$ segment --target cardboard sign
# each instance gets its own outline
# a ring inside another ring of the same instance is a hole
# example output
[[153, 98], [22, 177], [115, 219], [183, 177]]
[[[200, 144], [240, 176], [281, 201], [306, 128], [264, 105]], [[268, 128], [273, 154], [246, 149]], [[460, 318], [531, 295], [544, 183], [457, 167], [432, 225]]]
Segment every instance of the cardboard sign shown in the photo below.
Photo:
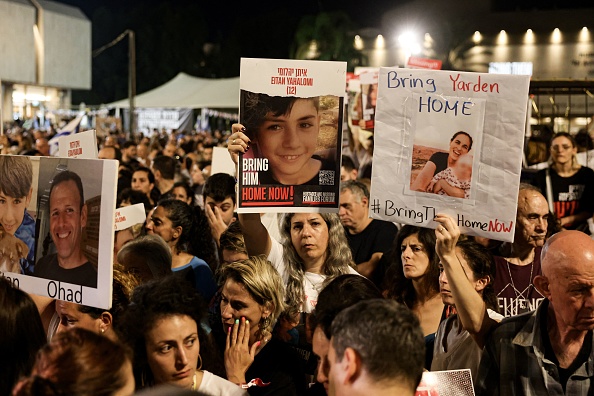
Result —
[[346, 77], [346, 62], [332, 62], [258, 59], [242, 59], [240, 82], [241, 91], [240, 106], [240, 121], [246, 128], [246, 133], [251, 139], [250, 149], [239, 157], [238, 190], [238, 212], [338, 212], [342, 126]]
[[[13, 195], [24, 188], [32, 192], [29, 196], [19, 197], [27, 209], [22, 211], [24, 217], [16, 219], [18, 224], [2, 224], [5, 231], [0, 239], [0, 243], [5, 251], [14, 252], [13, 260], [5, 259], [0, 264], [0, 276], [4, 276], [17, 287], [29, 293], [106, 309], [111, 307], [114, 233], [114, 213], [116, 197], [117, 162], [110, 161], [46, 157], [0, 156], [0, 179], [4, 176], [19, 182], [11, 183], [1, 179], [0, 184], [15, 186]], [[0, 223], [4, 218], [0, 213]]]
[[99, 158], [98, 157], [97, 142], [95, 129], [60, 137], [59, 142], [59, 157], [68, 158], [95, 159]]
[[522, 161], [525, 119], [529, 80], [527, 76], [494, 75], [453, 71], [440, 71], [382, 68], [379, 77], [379, 92], [375, 130], [375, 143], [370, 208], [372, 218], [432, 228], [438, 225], [432, 220], [437, 213], [447, 213], [456, 220], [463, 233], [505, 241], [513, 241], [518, 192]]
[[475, 396], [470, 368], [460, 370], [424, 372], [420, 383], [416, 391], [415, 396]]
[[120, 231], [126, 229], [135, 225], [144, 223], [146, 219], [146, 214], [144, 204], [141, 203], [133, 205], [117, 208], [115, 212], [115, 231]]

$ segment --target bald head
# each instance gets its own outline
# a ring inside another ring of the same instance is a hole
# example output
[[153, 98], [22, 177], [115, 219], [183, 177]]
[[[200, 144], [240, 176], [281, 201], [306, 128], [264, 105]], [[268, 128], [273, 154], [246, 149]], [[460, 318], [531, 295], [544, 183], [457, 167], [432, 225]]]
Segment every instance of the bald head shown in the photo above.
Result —
[[535, 248], [544, 244], [548, 226], [549, 210], [547, 202], [544, 196], [537, 189], [520, 189], [518, 196], [518, 205], [514, 243], [522, 245], [529, 245]]
[[[553, 331], [558, 330], [561, 335], [569, 331], [582, 333], [594, 329], [594, 240], [582, 232], [570, 230], [557, 233], [546, 242], [542, 252], [542, 276], [534, 277], [534, 283], [537, 289], [549, 300], [550, 308], [555, 314], [550, 318]], [[550, 335], [552, 330], [548, 330]]]
[[583, 232], [572, 230], [566, 230], [558, 233], [549, 238], [543, 248], [541, 255], [542, 274], [549, 277], [554, 277], [558, 274], [566, 274], [570, 272], [582, 273], [587, 272], [594, 272], [594, 240], [589, 236]]

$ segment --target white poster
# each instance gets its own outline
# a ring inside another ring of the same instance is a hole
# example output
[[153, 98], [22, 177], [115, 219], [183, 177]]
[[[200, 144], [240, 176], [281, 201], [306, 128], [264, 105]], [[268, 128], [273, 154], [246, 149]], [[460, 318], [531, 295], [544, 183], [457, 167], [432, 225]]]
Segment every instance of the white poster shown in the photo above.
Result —
[[211, 168], [211, 174], [221, 173], [225, 173], [230, 175], [234, 177], [236, 176], [236, 166], [231, 157], [227, 149], [223, 147], [213, 147], [212, 163]]
[[60, 137], [58, 145], [59, 151], [59, 157], [68, 158], [95, 159], [99, 158], [98, 157], [96, 130], [89, 130], [82, 132], [61, 137]]
[[447, 213], [456, 220], [463, 233], [505, 241], [513, 241], [518, 191], [521, 169], [526, 108], [525, 103], [528, 93], [529, 77], [415, 69], [382, 68], [380, 72], [376, 119], [371, 198], [371, 217], [401, 223], [434, 228], [438, 225], [432, 220], [437, 213]]
[[[0, 194], [17, 206], [22, 216], [7, 216], [0, 212], [0, 224], [2, 228], [0, 243], [5, 254], [0, 263], [0, 276], [4, 276], [15, 286], [29, 293], [106, 309], [111, 307], [116, 188], [117, 178], [117, 161], [111, 161], [46, 157], [0, 156]], [[8, 211], [7, 207], [0, 210]]]
[[240, 121], [246, 128], [246, 134], [251, 140], [250, 147], [245, 154], [240, 154], [238, 180], [238, 212], [338, 212], [342, 129], [342, 121], [346, 83], [346, 62], [334, 62], [262, 59], [245, 59], [241, 59], [241, 76]]

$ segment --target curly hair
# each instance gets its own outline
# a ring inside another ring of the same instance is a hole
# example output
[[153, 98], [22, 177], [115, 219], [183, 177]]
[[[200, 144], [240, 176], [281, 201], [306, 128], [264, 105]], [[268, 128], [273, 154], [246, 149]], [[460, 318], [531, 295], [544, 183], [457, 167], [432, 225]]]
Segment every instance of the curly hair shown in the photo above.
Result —
[[409, 236], [416, 235], [429, 259], [429, 264], [426, 272], [421, 281], [421, 286], [424, 296], [433, 296], [439, 292], [439, 259], [435, 251], [436, 238], [434, 230], [415, 226], [405, 225], [401, 229], [396, 236], [391, 249], [390, 254], [392, 262], [385, 279], [387, 292], [387, 297], [394, 299], [412, 309], [419, 298], [413, 285], [413, 281], [405, 277], [402, 261], [401, 252], [401, 247], [404, 240]]
[[[261, 306], [266, 306], [271, 309], [270, 320], [266, 321], [267, 327], [259, 328], [259, 336], [266, 332], [270, 333], [276, 321], [281, 313], [285, 310], [283, 280], [271, 263], [263, 256], [253, 256], [246, 260], [226, 264], [220, 268], [218, 275], [223, 285], [228, 279], [230, 279], [245, 286], [245, 288], [253, 299]], [[265, 322], [261, 319], [260, 326]]]
[[154, 379], [148, 363], [148, 359], [146, 351], [146, 335], [156, 324], [161, 319], [174, 316], [188, 316], [196, 322], [197, 326], [200, 348], [204, 369], [216, 373], [221, 372], [215, 346], [210, 341], [201, 323], [206, 314], [206, 305], [203, 299], [193, 287], [178, 276], [173, 274], [163, 278], [153, 280], [137, 287], [133, 292], [130, 304], [118, 326], [124, 340], [134, 350], [134, 372], [137, 388], [153, 384]]
[[211, 269], [214, 273], [219, 263], [216, 250], [216, 243], [213, 242], [211, 228], [204, 210], [200, 206], [196, 206], [193, 208], [194, 214], [194, 226], [192, 230], [192, 234], [190, 240], [190, 252], [208, 263]]
[[[337, 213], [320, 213], [328, 228], [328, 244], [326, 250], [326, 255], [322, 270], [322, 273], [328, 277], [324, 283], [326, 284], [339, 275], [349, 274], [349, 267], [355, 266], [352, 257], [352, 253], [347, 241], [344, 229]], [[305, 266], [303, 260], [298, 254], [291, 238], [291, 221], [295, 213], [289, 213], [284, 215], [281, 221], [280, 233], [282, 237], [283, 255], [286, 264], [288, 276], [288, 280], [286, 290], [286, 300], [289, 306], [297, 307], [301, 307], [304, 301], [304, 282]]]

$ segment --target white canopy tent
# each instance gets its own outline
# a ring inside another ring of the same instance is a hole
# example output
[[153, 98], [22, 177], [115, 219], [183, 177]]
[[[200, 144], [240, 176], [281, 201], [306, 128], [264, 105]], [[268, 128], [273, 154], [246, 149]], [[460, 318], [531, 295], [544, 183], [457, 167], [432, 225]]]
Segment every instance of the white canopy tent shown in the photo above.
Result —
[[[135, 97], [135, 106], [139, 108], [186, 108], [190, 109], [205, 108], [227, 108], [231, 109], [239, 107], [239, 77], [223, 79], [207, 79], [190, 76], [184, 73], [179, 73], [176, 77], [164, 84]], [[113, 108], [129, 108], [129, 101], [127, 98], [107, 104], [106, 107]]]

